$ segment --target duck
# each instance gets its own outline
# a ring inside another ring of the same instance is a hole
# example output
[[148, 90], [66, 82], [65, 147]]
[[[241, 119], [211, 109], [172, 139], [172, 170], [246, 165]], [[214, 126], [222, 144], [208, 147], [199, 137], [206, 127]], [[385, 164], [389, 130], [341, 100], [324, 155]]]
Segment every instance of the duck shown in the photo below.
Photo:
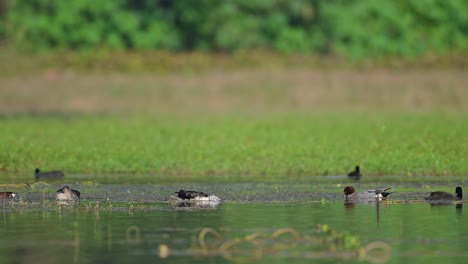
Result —
[[181, 189], [178, 191], [174, 193], [177, 194], [177, 198], [181, 199], [185, 201], [207, 201], [218, 202], [222, 200], [218, 197], [214, 195], [210, 195], [206, 193], [197, 191], [188, 191]]
[[355, 170], [348, 173], [348, 176], [350, 179], [359, 180], [361, 176], [362, 176], [360, 172], [360, 168], [358, 164], [355, 168]]
[[75, 201], [80, 199], [80, 192], [77, 190], [72, 189], [68, 186], [64, 186], [63, 188], [57, 190], [56, 193], [56, 199], [58, 200], [62, 200]]
[[39, 168], [36, 168], [35, 171], [35, 177], [36, 181], [39, 181], [40, 178], [49, 179], [60, 179], [64, 177], [64, 173], [61, 171], [57, 171], [41, 172]]
[[393, 192], [387, 192], [392, 188], [377, 189], [373, 190], [369, 190], [362, 192], [356, 193], [355, 188], [351, 186], [346, 186], [344, 189], [345, 200], [350, 200], [356, 199], [361, 200], [369, 200], [374, 199], [379, 201], [384, 199], [388, 200], [390, 194], [395, 193]]
[[440, 191], [431, 192], [428, 197], [425, 198], [425, 200], [434, 201], [453, 201], [462, 200], [463, 198], [463, 194], [462, 187], [458, 186], [455, 189], [455, 194], [450, 193], [446, 192]]
[[0, 192], [0, 199], [4, 199], [13, 198], [18, 195], [16, 194], [18, 193], [12, 192]]
[[392, 188], [386, 188], [384, 189], [379, 189], [375, 190], [377, 195], [379, 195], [381, 198], [382, 199], [388, 200], [390, 198], [389, 195], [395, 192], [386, 192]]

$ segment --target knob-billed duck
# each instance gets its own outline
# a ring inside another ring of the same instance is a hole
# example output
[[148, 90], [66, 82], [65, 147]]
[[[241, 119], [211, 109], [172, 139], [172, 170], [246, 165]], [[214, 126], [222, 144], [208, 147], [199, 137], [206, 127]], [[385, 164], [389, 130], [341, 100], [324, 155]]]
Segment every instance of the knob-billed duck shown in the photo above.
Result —
[[221, 199], [218, 197], [214, 195], [210, 195], [206, 193], [202, 192], [194, 191], [186, 191], [182, 189], [181, 188], [178, 192], [174, 192], [176, 193], [178, 198], [183, 200], [200, 201], [208, 201], [219, 202]]
[[463, 195], [462, 188], [459, 186], [457, 186], [455, 190], [455, 194], [452, 194], [447, 192], [439, 191], [431, 192], [429, 196], [425, 198], [426, 200], [435, 201], [439, 200], [440, 201], [446, 201], [461, 200], [463, 199]]
[[362, 175], [361, 175], [360, 171], [360, 167], [357, 165], [355, 168], [355, 170], [348, 173], [348, 176], [350, 179], [359, 180]]
[[35, 171], [35, 177], [36, 181], [39, 181], [41, 178], [45, 180], [51, 179], [49, 180], [56, 179], [60, 179], [64, 177], [64, 173], [61, 171], [57, 171], [41, 172], [39, 168], [36, 168]]

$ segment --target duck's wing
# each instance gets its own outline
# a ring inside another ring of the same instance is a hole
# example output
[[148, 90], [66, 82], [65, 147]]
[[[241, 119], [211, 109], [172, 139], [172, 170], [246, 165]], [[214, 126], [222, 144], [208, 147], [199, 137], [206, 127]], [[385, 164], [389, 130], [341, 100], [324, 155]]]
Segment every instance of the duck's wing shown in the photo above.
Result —
[[60, 178], [64, 177], [64, 173], [61, 171], [51, 171], [47, 172], [41, 172], [37, 174], [36, 173], [36, 177], [49, 178]]
[[375, 190], [366, 190], [368, 191], [363, 191], [355, 194], [353, 198], [356, 199], [372, 200], [377, 198], [377, 196], [375, 192]]
[[366, 192], [377, 194], [381, 194], [391, 189], [392, 188], [386, 188], [382, 189], [377, 189], [369, 190]]
[[429, 196], [424, 199], [428, 200], [450, 200], [454, 199], [454, 195], [450, 193], [441, 191], [434, 191], [436, 192], [431, 192]]
[[204, 197], [209, 197], [210, 195], [206, 193], [202, 192], [199, 192], [199, 196]]
[[64, 172], [60, 171], [52, 171], [51, 173], [51, 177], [58, 178], [64, 177]]
[[74, 195], [76, 195], [79, 199], [80, 197], [80, 192], [77, 190], [71, 189], [73, 190], [71, 190]]
[[182, 199], [192, 199], [196, 197], [197, 197], [198, 192], [194, 191], [185, 191], [185, 197]]
[[193, 191], [186, 191], [185, 194], [186, 192], [186, 197], [189, 199], [193, 199], [197, 197], [208, 197], [209, 195], [203, 192]]

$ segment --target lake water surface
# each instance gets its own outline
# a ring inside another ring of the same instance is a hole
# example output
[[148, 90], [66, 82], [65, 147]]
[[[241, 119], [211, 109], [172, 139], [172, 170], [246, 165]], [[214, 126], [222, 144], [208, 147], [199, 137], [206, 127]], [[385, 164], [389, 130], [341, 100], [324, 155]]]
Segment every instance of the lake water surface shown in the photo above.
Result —
[[[20, 198], [2, 202], [0, 233], [0, 263], [120, 263], [124, 262], [141, 263], [165, 262], [182, 263], [247, 263], [251, 262], [268, 263], [301, 263], [313, 261], [320, 263], [352, 262], [389, 263], [435, 263], [439, 262], [464, 263], [468, 256], [468, 223], [463, 203], [438, 205], [427, 204], [423, 199], [429, 189], [436, 188], [453, 192], [455, 182], [430, 185], [391, 183], [392, 188], [397, 191], [390, 202], [376, 203], [345, 203], [342, 195], [343, 184], [333, 182], [316, 184], [306, 183], [287, 184], [281, 183], [261, 184], [257, 183], [229, 184], [151, 185], [96, 185], [71, 185], [82, 192], [81, 204], [75, 205], [57, 205], [53, 197], [58, 185], [39, 185], [20, 191]], [[177, 206], [166, 201], [167, 197], [182, 187], [215, 193], [224, 200], [220, 205]], [[356, 187], [362, 190], [378, 187], [376, 183], [363, 183]]]

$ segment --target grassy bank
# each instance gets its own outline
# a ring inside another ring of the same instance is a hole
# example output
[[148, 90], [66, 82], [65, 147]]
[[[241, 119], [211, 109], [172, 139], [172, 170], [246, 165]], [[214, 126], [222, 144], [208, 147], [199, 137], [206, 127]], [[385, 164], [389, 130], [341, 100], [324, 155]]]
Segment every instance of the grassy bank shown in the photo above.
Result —
[[422, 70], [462, 70], [468, 67], [468, 57], [466, 52], [454, 52], [441, 54], [431, 53], [413, 58], [404, 58], [397, 56], [388, 56], [351, 62], [342, 57], [332, 56], [324, 56], [301, 54], [284, 54], [260, 50], [248, 51], [238, 51], [231, 54], [225, 53], [181, 52], [150, 51], [142, 52], [119, 51], [102, 49], [85, 52], [60, 51], [36, 53], [18, 51], [0, 46], [0, 78], [7, 78], [12, 76], [20, 78], [31, 75], [43, 74], [50, 77], [69, 72], [86, 73], [94, 72], [101, 74], [107, 73], [134, 74], [148, 73], [153, 74], [199, 74], [221, 69], [230, 71], [235, 70], [255, 69], [262, 68], [286, 70], [292, 69], [315, 68], [330, 70], [339, 68], [346, 69], [373, 70], [377, 69], [386, 70], [390, 69], [407, 71]]
[[109, 173], [146, 174], [150, 177], [162, 178], [175, 177], [188, 180], [212, 179], [233, 180], [249, 177], [254, 179], [274, 180], [321, 175], [343, 175], [359, 163], [366, 175], [468, 175], [468, 117], [463, 114], [390, 114], [386, 113], [374, 114], [346, 113], [303, 114], [250, 115], [226, 115], [222, 117], [177, 117], [135, 116], [119, 117], [115, 116], [29, 117], [1, 118], [0, 122], [2, 129], [0, 140], [0, 169], [6, 173], [30, 178], [35, 167], [46, 169], [61, 169], [70, 175], [79, 173], [96, 175]]

